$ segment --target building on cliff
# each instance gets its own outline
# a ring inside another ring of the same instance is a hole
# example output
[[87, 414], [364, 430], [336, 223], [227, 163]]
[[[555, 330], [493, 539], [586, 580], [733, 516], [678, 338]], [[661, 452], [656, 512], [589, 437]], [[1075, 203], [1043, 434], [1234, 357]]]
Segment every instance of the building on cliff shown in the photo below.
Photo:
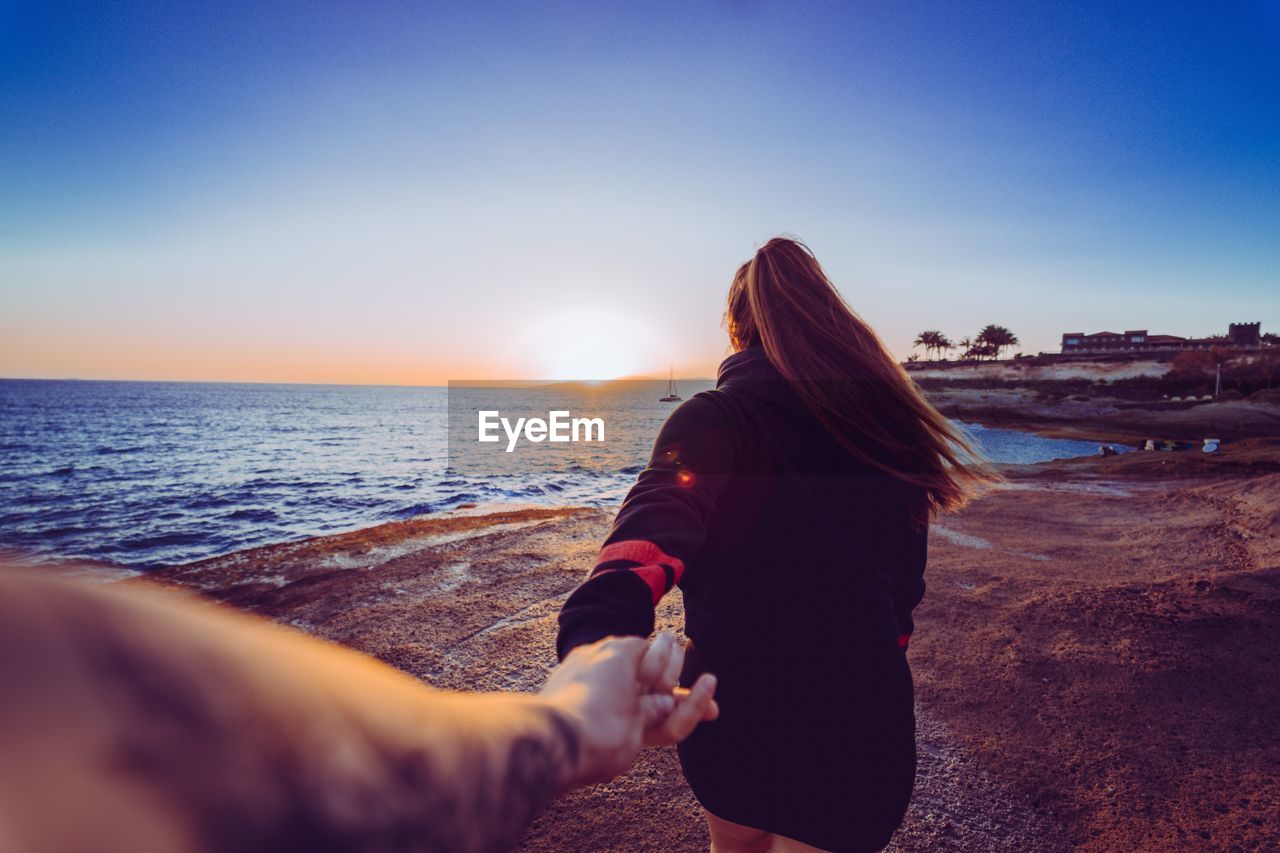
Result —
[[1094, 354], [1148, 352], [1173, 352], [1189, 350], [1230, 349], [1255, 349], [1261, 346], [1260, 322], [1248, 323], [1230, 323], [1227, 335], [1204, 338], [1191, 338], [1162, 334], [1152, 335], [1146, 330], [1129, 330], [1122, 333], [1100, 332], [1089, 334], [1074, 332], [1063, 334], [1061, 349], [1062, 354]]

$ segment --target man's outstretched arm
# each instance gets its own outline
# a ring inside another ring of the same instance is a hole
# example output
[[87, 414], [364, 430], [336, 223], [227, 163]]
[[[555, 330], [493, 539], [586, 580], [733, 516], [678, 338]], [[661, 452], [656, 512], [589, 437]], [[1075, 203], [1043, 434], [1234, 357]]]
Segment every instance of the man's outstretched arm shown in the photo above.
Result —
[[686, 736], [699, 719], [714, 714], [710, 683], [675, 698], [666, 690], [678, 650], [670, 640], [609, 639], [581, 648], [551, 675], [541, 696], [436, 691], [370, 658], [223, 608], [154, 592], [81, 585], [0, 566], [0, 839], [0, 847], [45, 850], [273, 850], [297, 848], [498, 850], [511, 847], [540, 808], [571, 785], [613, 777], [631, 764], [647, 728], [649, 741]]

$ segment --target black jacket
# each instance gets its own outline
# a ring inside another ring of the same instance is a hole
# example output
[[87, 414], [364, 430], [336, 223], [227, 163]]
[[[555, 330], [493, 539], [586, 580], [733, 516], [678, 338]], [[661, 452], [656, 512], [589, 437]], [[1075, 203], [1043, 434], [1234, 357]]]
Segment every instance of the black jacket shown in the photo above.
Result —
[[912, 520], [923, 490], [859, 462], [819, 423], [758, 348], [749, 348], [723, 361], [715, 390], [698, 394], [674, 411], [658, 435], [651, 461], [625, 499], [589, 579], [569, 597], [559, 617], [558, 654], [611, 634], [647, 636], [653, 629], [655, 603], [676, 584], [683, 592], [690, 648], [681, 682], [687, 685], [704, 670], [718, 675], [719, 721], [702, 724], [679, 750], [685, 774], [701, 804], [717, 816], [834, 850], [876, 849], [886, 843], [905, 812], [915, 772], [913, 692], [905, 651], [913, 626], [911, 612], [925, 592], [926, 530]]
[[715, 390], [698, 394], [674, 411], [660, 432], [649, 464], [625, 499], [589, 580], [573, 593], [562, 610], [557, 648], [561, 658], [573, 647], [612, 634], [649, 635], [656, 601], [676, 584], [684, 591], [688, 635], [703, 654], [729, 662], [765, 645], [769, 658], [777, 657], [781, 635], [790, 638], [784, 645], [862, 638], [892, 651], [905, 644], [914, 627], [910, 613], [923, 596], [927, 534], [911, 522], [911, 506], [920, 502], [919, 488], [858, 463], [814, 418], [758, 348], [749, 348], [723, 361]]

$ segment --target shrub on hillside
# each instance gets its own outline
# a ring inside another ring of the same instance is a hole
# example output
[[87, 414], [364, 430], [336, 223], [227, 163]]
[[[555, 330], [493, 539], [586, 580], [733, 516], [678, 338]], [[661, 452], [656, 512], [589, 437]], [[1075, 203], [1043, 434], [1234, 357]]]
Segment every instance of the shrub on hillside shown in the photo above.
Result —
[[1222, 390], [1238, 390], [1243, 396], [1259, 390], [1280, 386], [1280, 350], [1264, 349], [1233, 354], [1222, 350], [1182, 352], [1176, 358], [1162, 381], [1165, 393], [1171, 396], [1178, 395], [1211, 393], [1216, 383], [1220, 364]]

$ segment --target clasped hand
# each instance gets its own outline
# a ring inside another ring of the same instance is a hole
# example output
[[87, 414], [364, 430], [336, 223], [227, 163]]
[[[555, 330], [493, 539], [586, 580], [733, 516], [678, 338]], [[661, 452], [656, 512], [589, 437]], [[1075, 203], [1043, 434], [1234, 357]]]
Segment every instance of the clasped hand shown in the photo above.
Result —
[[574, 649], [550, 675], [540, 695], [575, 726], [579, 734], [579, 756], [572, 784], [610, 780], [628, 768], [643, 745], [666, 745], [685, 740], [702, 720], [714, 720], [720, 712], [714, 698], [716, 682], [712, 674], [703, 674], [690, 689], [678, 687], [685, 651], [668, 631], [649, 641], [636, 637], [611, 637]]

